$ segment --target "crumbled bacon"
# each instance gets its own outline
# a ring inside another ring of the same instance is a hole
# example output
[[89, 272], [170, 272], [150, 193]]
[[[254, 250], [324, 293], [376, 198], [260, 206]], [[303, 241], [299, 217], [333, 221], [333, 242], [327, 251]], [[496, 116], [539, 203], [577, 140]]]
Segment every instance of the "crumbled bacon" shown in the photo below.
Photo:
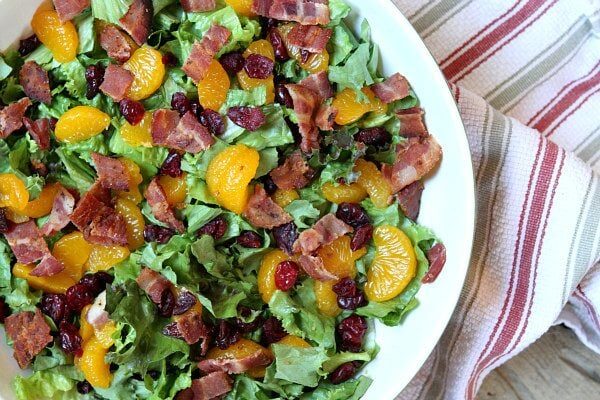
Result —
[[90, 6], [90, 0], [53, 0], [54, 6], [60, 20], [63, 23], [72, 19], [81, 13]]
[[400, 128], [400, 135], [407, 137], [425, 137], [429, 135], [423, 119], [424, 114], [423, 110], [419, 107], [409, 108], [411, 109], [401, 110], [396, 114], [401, 123]]
[[353, 231], [352, 227], [348, 225], [338, 218], [333, 214], [327, 214], [318, 221], [317, 221], [313, 227], [302, 232], [294, 244], [293, 249], [295, 253], [301, 253], [304, 255], [311, 255], [320, 247], [331, 243], [342, 236]]
[[152, 126], [151, 132], [154, 144], [165, 146], [172, 149], [184, 151], [196, 154], [207, 149], [214, 144], [215, 139], [204, 125], [200, 123], [192, 111], [188, 111], [180, 118], [178, 112], [173, 110], [160, 109], [155, 111]]
[[320, 147], [319, 140], [319, 132], [315, 124], [313, 117], [320, 104], [320, 99], [318, 94], [312, 90], [297, 84], [289, 84], [284, 86], [288, 89], [294, 105], [294, 110], [298, 119], [298, 123], [299, 129], [302, 139], [300, 147], [303, 152], [310, 153]]
[[338, 110], [334, 107], [323, 102], [317, 111], [315, 118], [315, 123], [318, 128], [323, 131], [330, 131], [334, 130], [335, 120], [338, 114]]
[[57, 232], [58, 232], [68, 225], [70, 221], [69, 217], [73, 212], [75, 204], [75, 198], [66, 188], [61, 187], [53, 201], [53, 206], [49, 218], [42, 228], [41, 231], [44, 236], [50, 236]]
[[327, 25], [330, 21], [330, 13], [328, 0], [253, 0], [252, 11], [257, 14], [266, 17], [284, 21], [295, 21], [305, 25]]
[[420, 181], [415, 181], [415, 182], [407, 186], [398, 192], [397, 197], [399, 205], [405, 216], [414, 221], [418, 218], [420, 208], [421, 196], [424, 189], [423, 183]]
[[322, 71], [315, 74], [312, 74], [300, 81], [299, 84], [313, 91], [318, 94], [322, 101], [333, 97], [334, 93], [326, 71]]
[[18, 262], [24, 264], [30, 264], [40, 260], [45, 256], [49, 254], [49, 250], [41, 232], [33, 220], [28, 221], [20, 224], [14, 224], [9, 231], [5, 233], [5, 237], [10, 247]]
[[330, 39], [333, 32], [331, 29], [313, 25], [307, 25], [295, 24], [287, 36], [287, 40], [289, 44], [311, 53], [322, 53]]
[[243, 214], [246, 219], [255, 227], [260, 228], [271, 229], [283, 225], [292, 221], [292, 217], [269, 197], [264, 189], [261, 185], [256, 185], [255, 188], [254, 194], [249, 198], [247, 206]]
[[205, 76], [214, 57], [228, 41], [231, 33], [228, 29], [218, 25], [213, 25], [206, 33], [200, 42], [196, 41], [189, 56], [182, 67], [183, 71], [196, 83], [202, 80]]
[[22, 369], [26, 368], [36, 355], [40, 353], [53, 339], [50, 334], [51, 330], [39, 309], [36, 308], [35, 312], [22, 312], [7, 317], [5, 321], [5, 327], [7, 335], [13, 341], [14, 357]]
[[173, 209], [169, 204], [165, 192], [158, 182], [158, 178], [156, 176], [148, 186], [145, 193], [145, 197], [149, 204], [156, 219], [168, 225], [168, 226], [181, 233], [185, 230], [183, 223], [179, 220], [177, 218]]
[[132, 43], [133, 43], [128, 35], [113, 25], [106, 25], [102, 30], [100, 34], [100, 45], [107, 53], [109, 57], [120, 63], [124, 63], [130, 58], [134, 50]]
[[435, 281], [441, 272], [446, 262], [446, 250], [445, 246], [441, 243], [436, 243], [427, 253], [427, 258], [430, 264], [429, 269], [426, 275], [422, 278], [422, 283], [431, 283]]
[[174, 291], [174, 285], [159, 273], [145, 266], [141, 271], [139, 276], [135, 279], [138, 285], [148, 296], [154, 304], [160, 304], [163, 294], [165, 290]]
[[29, 98], [25, 97], [16, 102], [9, 105], [0, 110], [0, 139], [5, 139], [11, 134], [19, 129], [23, 126], [23, 118], [28, 107], [32, 104]]
[[314, 170], [309, 166], [300, 152], [296, 151], [285, 160], [284, 164], [271, 171], [270, 175], [272, 179], [278, 187], [285, 190], [298, 189], [304, 188], [309, 184], [311, 179], [314, 174]]
[[338, 277], [330, 272], [325, 268], [324, 263], [321, 257], [315, 256], [306, 255], [302, 255], [298, 257], [298, 263], [307, 274], [312, 278], [319, 281], [333, 281], [338, 279]]
[[183, 9], [187, 12], [205, 12], [214, 10], [216, 7], [216, 0], [180, 0]]
[[37, 144], [40, 150], [47, 150], [50, 146], [50, 120], [47, 118], [41, 118], [34, 121], [26, 117], [23, 117], [23, 122], [30, 135]]
[[115, 158], [105, 156], [95, 152], [94, 151], [91, 155], [92, 160], [96, 168], [98, 175], [98, 181], [105, 189], [124, 190], [129, 190], [129, 174], [127, 169], [123, 162]]
[[27, 61], [21, 68], [19, 74], [19, 80], [25, 94], [30, 98], [46, 104], [50, 104], [52, 100], [50, 85], [48, 74], [43, 68], [34, 61]]
[[110, 97], [117, 102], [123, 100], [132, 84], [134, 79], [133, 74], [129, 71], [122, 67], [114, 64], [109, 64], [105, 72], [104, 79], [99, 88], [102, 92]]
[[419, 138], [410, 138], [405, 142], [398, 145], [396, 152], [396, 160], [393, 166], [386, 164], [382, 165], [382, 172], [384, 176], [391, 183], [394, 194], [412, 183], [422, 178], [435, 168], [442, 156], [442, 150], [439, 144], [432, 136]]
[[202, 341], [200, 345], [201, 353], [206, 354], [210, 343], [211, 331], [209, 327], [203, 322], [201, 313], [191, 310], [181, 316], [176, 318], [176, 322], [175, 323], [178, 331], [182, 339], [188, 344], [192, 345]]
[[252, 368], [263, 367], [267, 366], [273, 362], [273, 356], [271, 352], [266, 349], [261, 348], [255, 352], [243, 358], [232, 358], [210, 359], [203, 360], [199, 362], [198, 367], [202, 372], [209, 373], [220, 371], [232, 374], [238, 374], [246, 372]]
[[221, 371], [217, 371], [200, 378], [192, 381], [192, 386], [178, 393], [175, 400], [214, 400], [223, 398], [223, 396], [232, 390], [232, 380], [230, 379], [228, 374]]
[[40, 262], [30, 273], [31, 276], [42, 277], [50, 277], [55, 275], [63, 271], [65, 267], [64, 264], [49, 253], [44, 256]]
[[391, 103], [397, 100], [403, 99], [409, 95], [409, 84], [405, 77], [398, 73], [396, 73], [383, 82], [371, 86], [371, 89], [380, 100], [387, 104]]
[[133, 0], [133, 1], [127, 12], [119, 21], [121, 25], [137, 44], [141, 46], [147, 39], [150, 32], [153, 14], [153, 5], [151, 0]]

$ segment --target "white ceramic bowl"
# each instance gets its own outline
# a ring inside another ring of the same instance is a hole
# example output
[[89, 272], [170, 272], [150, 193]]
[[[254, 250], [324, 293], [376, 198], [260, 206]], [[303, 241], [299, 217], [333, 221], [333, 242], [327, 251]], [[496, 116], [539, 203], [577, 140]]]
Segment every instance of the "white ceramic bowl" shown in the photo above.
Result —
[[[426, 182], [419, 222], [434, 229], [446, 245], [448, 258], [445, 268], [435, 283], [423, 286], [418, 295], [420, 306], [408, 315], [403, 325], [393, 328], [377, 325], [376, 338], [381, 350], [375, 361], [370, 364], [364, 373], [375, 380], [364, 399], [371, 400], [382, 400], [393, 399], [407, 384], [420, 368], [439, 339], [454, 309], [463, 285], [470, 257], [474, 229], [475, 207], [472, 163], [465, 132], [455, 104], [445, 80], [434, 59], [410, 24], [390, 0], [347, 0], [353, 7], [351, 19], [357, 30], [364, 17], [371, 23], [373, 40], [379, 45], [384, 73], [390, 75], [398, 71], [406, 76], [419, 97], [426, 112], [426, 122], [429, 130], [442, 145], [444, 152], [442, 166]], [[28, 32], [30, 17], [41, 0], [0, 0], [0, 49], [4, 49]], [[0, 338], [0, 361], [2, 365], [0, 376], [0, 398], [8, 400], [14, 398], [10, 388], [10, 381], [19, 371], [8, 346]]]

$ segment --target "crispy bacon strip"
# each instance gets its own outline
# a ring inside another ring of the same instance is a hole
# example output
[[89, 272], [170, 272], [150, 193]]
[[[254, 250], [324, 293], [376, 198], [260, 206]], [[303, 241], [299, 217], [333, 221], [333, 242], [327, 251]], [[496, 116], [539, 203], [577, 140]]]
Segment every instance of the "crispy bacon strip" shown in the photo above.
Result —
[[318, 94], [322, 101], [333, 97], [334, 93], [326, 71], [322, 71], [315, 74], [312, 74], [300, 81], [299, 84], [313, 91]]
[[264, 189], [261, 185], [256, 185], [254, 193], [249, 200], [246, 208], [243, 213], [244, 217], [254, 226], [258, 228], [272, 229], [279, 226], [283, 225], [292, 221], [292, 217], [269, 197]]
[[57, 232], [58, 232], [68, 225], [70, 221], [70, 216], [73, 212], [75, 205], [75, 199], [71, 193], [61, 185], [60, 189], [54, 199], [52, 208], [49, 219], [42, 227], [41, 232], [44, 236], [50, 236]]
[[320, 53], [324, 50], [332, 35], [333, 31], [328, 28], [324, 28], [314, 25], [307, 25], [295, 24], [294, 26], [287, 36], [288, 43], [311, 53]]
[[192, 386], [178, 393], [175, 400], [213, 400], [220, 399], [232, 390], [232, 381], [228, 374], [221, 371], [217, 371], [200, 378], [192, 381]]
[[108, 56], [119, 63], [124, 63], [130, 58], [134, 50], [133, 40], [129, 36], [114, 25], [106, 25], [102, 30], [100, 34], [100, 46], [106, 51]]
[[121, 101], [126, 97], [127, 93], [133, 82], [134, 78], [131, 72], [120, 66], [110, 63], [106, 69], [103, 82], [100, 86], [100, 90], [105, 94], [112, 98], [115, 101]]
[[380, 100], [387, 104], [391, 103], [397, 100], [403, 99], [409, 95], [409, 83], [403, 75], [396, 73], [383, 82], [371, 86], [371, 89]]
[[183, 9], [187, 12], [202, 12], [211, 11], [216, 8], [216, 0], [180, 0]]
[[65, 267], [64, 264], [57, 259], [49, 253], [44, 256], [40, 262], [30, 273], [31, 276], [44, 277], [50, 277], [55, 275], [63, 271]]
[[50, 83], [47, 71], [44, 69], [34, 61], [27, 61], [21, 68], [19, 74], [19, 80], [25, 94], [30, 98], [46, 104], [50, 104], [52, 100]]
[[151, 27], [153, 12], [153, 5], [151, 0], [134, 0], [127, 12], [119, 21], [125, 30], [133, 39], [140, 46], [145, 43], [149, 35]]
[[60, 20], [63, 23], [72, 19], [83, 12], [87, 8], [90, 6], [90, 0], [53, 0], [54, 6]]
[[173, 291], [175, 286], [167, 279], [159, 273], [145, 266], [141, 271], [139, 276], [135, 279], [141, 289], [149, 296], [153, 303], [160, 304], [162, 297], [164, 291], [168, 290]]
[[169, 204], [165, 193], [163, 189], [160, 185], [156, 176], [150, 183], [146, 190], [145, 195], [154, 215], [158, 220], [166, 224], [170, 227], [181, 233], [185, 230], [185, 228], [182, 221], [178, 220], [173, 209]]
[[274, 359], [272, 353], [265, 349], [259, 349], [254, 353], [241, 359], [233, 358], [209, 359], [200, 361], [197, 368], [206, 373], [210, 373], [220, 371], [232, 374], [238, 374], [243, 373], [253, 368], [262, 367], [267, 366], [272, 363]]
[[285, 160], [284, 164], [276, 168], [269, 173], [278, 188], [286, 190], [305, 188], [310, 182], [315, 172], [308, 164], [302, 155], [300, 151], [296, 151]]
[[24, 264], [30, 264], [40, 260], [50, 253], [47, 245], [43, 238], [42, 234], [33, 220], [31, 220], [20, 224], [16, 224], [4, 235], [10, 247], [18, 262]]
[[323, 102], [317, 111], [315, 118], [315, 123], [318, 128], [323, 131], [330, 131], [334, 130], [335, 120], [338, 114], [338, 110], [334, 107]]
[[416, 107], [408, 109], [399, 111], [396, 114], [401, 123], [400, 128], [400, 135], [407, 137], [425, 137], [429, 135], [429, 134], [423, 120], [424, 114], [423, 110], [419, 107]]
[[19, 129], [23, 126], [23, 118], [25, 113], [32, 103], [28, 97], [25, 97], [16, 102], [9, 105], [0, 110], [0, 139], [5, 139], [11, 134]]
[[429, 270], [422, 280], [422, 283], [431, 283], [435, 281], [441, 272], [446, 262], [446, 250], [445, 246], [441, 243], [436, 243], [427, 253], [427, 258], [430, 264]]
[[98, 175], [98, 180], [103, 187], [107, 189], [122, 190], [129, 190], [129, 173], [124, 163], [117, 159], [105, 156], [95, 152], [94, 151], [91, 155], [92, 160], [96, 168]]
[[285, 86], [288, 90], [293, 101], [294, 110], [298, 119], [298, 123], [300, 134], [302, 138], [300, 147], [303, 152], [309, 153], [320, 148], [320, 143], [319, 132], [316, 126], [313, 118], [315, 113], [318, 108], [320, 101], [319, 95], [312, 90], [298, 84], [287, 84]]
[[420, 181], [415, 181], [415, 182], [407, 186], [398, 192], [397, 197], [400, 207], [405, 215], [410, 219], [414, 221], [418, 218], [420, 208], [421, 196], [424, 189], [424, 184]]
[[316, 256], [304, 255], [300, 255], [298, 258], [298, 262], [304, 271], [312, 278], [319, 281], [331, 281], [338, 280], [338, 277], [330, 272], [325, 268], [324, 263], [321, 257]]
[[189, 56], [182, 67], [183, 71], [196, 83], [202, 80], [205, 76], [212, 62], [214, 57], [228, 41], [231, 33], [227, 28], [217, 25], [213, 25], [206, 33], [200, 42], [196, 41]]
[[295, 21], [305, 25], [327, 25], [330, 21], [330, 13], [328, 0], [254, 0], [252, 8], [253, 12], [259, 15], [266, 17], [284, 21]]
[[37, 144], [41, 150], [47, 150], [50, 146], [50, 119], [46, 118], [41, 118], [34, 121], [26, 117], [23, 117], [23, 122], [30, 135], [34, 140]]
[[14, 357], [22, 369], [25, 369], [29, 364], [47, 345], [53, 341], [53, 337], [50, 335], [51, 329], [46, 322], [40, 310], [36, 308], [35, 312], [22, 312], [7, 317], [5, 321], [5, 327], [7, 335], [13, 341]]
[[209, 148], [214, 144], [215, 140], [207, 128], [199, 122], [193, 112], [187, 112], [184, 116], [180, 118], [178, 112], [171, 110], [162, 109], [155, 111], [151, 131], [154, 144], [165, 146], [173, 149], [196, 154]]
[[352, 227], [348, 225], [339, 219], [333, 214], [327, 214], [318, 221], [317, 221], [313, 227], [302, 232], [294, 244], [293, 249], [294, 253], [300, 253], [304, 255], [311, 255], [320, 247], [331, 243], [342, 236], [353, 231]]

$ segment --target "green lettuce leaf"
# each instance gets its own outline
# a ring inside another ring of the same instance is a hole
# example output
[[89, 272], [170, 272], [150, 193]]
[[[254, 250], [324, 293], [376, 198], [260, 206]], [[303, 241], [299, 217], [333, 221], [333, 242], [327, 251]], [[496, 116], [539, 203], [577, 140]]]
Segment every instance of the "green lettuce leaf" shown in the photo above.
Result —
[[329, 70], [329, 78], [331, 82], [338, 84], [338, 91], [342, 91], [346, 88], [350, 88], [359, 91], [365, 86], [371, 85], [375, 82], [369, 68], [369, 64], [371, 57], [371, 46], [367, 43], [362, 43], [355, 49], [342, 66], [331, 66]]
[[272, 349], [275, 359], [275, 378], [310, 387], [317, 387], [320, 377], [326, 375], [322, 370], [322, 364], [329, 359], [324, 349], [318, 347], [302, 348], [294, 346], [288, 346], [280, 344], [273, 344]]
[[93, 17], [99, 19], [115, 24], [119, 25], [119, 19], [123, 17], [133, 2], [133, 0], [116, 0], [112, 1], [98, 0], [91, 0], [91, 5], [92, 13]]
[[13, 388], [16, 396], [19, 400], [40, 399], [52, 399], [63, 400], [80, 399], [81, 395], [77, 392], [76, 387], [77, 382], [83, 380], [83, 374], [73, 366], [59, 366], [51, 369], [35, 372], [32, 376], [26, 377], [20, 375], [16, 376], [13, 382]]
[[7, 78], [11, 73], [13, 69], [5, 62], [4, 58], [0, 56], [0, 80], [3, 80]]
[[341, 384], [321, 383], [314, 391], [304, 394], [299, 398], [302, 400], [358, 400], [364, 395], [372, 383], [373, 380], [363, 375], [356, 379], [349, 380]]

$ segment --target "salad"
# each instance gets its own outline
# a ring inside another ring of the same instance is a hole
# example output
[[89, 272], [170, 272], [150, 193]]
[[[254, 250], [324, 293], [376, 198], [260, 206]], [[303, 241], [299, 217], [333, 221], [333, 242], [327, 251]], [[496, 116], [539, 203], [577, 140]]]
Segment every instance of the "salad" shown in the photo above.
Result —
[[352, 9], [342, 0], [58, 0], [42, 4], [30, 20], [33, 34], [0, 58], [0, 318], [19, 367], [33, 371], [13, 379], [14, 391], [18, 399], [359, 399], [372, 381], [360, 371], [377, 356], [375, 321], [396, 327], [418, 303], [415, 296], [422, 284], [434, 281], [445, 263], [445, 247], [431, 230], [417, 223], [424, 177], [440, 162], [442, 150], [427, 130], [417, 96], [400, 72], [385, 79], [378, 71], [379, 52], [366, 20], [356, 36], [344, 21]]

